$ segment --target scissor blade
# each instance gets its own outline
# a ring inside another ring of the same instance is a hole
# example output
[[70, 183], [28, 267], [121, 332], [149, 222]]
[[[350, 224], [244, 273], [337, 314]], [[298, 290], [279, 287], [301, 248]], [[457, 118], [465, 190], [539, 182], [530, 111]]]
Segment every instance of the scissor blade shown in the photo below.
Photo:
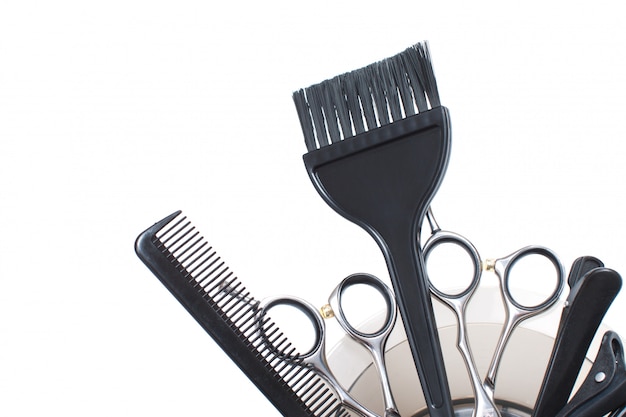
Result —
[[570, 395], [590, 344], [606, 312], [621, 288], [622, 281], [620, 275], [611, 269], [603, 268], [594, 268], [579, 279], [573, 280], [575, 283], [569, 294], [566, 305], [563, 310], [552, 353], [534, 409], [532, 417], [553, 417], [565, 406]]
[[604, 334], [600, 348], [593, 365], [586, 378], [576, 394], [562, 410], [555, 417], [595, 417], [602, 416], [621, 407], [626, 405], [626, 365], [624, 361], [624, 351], [622, 343], [617, 333], [610, 331]]

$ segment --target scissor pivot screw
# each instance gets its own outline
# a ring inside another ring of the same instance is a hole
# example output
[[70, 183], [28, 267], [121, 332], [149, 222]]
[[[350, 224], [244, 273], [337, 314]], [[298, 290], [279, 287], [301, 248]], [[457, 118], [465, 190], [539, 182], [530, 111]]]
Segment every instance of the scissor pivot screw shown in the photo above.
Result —
[[494, 271], [495, 269], [496, 260], [494, 259], [485, 259], [482, 263], [482, 269], [486, 271]]
[[603, 372], [599, 372], [595, 375], [594, 380], [598, 383], [599, 383], [603, 382], [606, 378], [606, 374]]
[[323, 318], [326, 319], [334, 317], [334, 312], [332, 308], [328, 303], [320, 308], [320, 312]]

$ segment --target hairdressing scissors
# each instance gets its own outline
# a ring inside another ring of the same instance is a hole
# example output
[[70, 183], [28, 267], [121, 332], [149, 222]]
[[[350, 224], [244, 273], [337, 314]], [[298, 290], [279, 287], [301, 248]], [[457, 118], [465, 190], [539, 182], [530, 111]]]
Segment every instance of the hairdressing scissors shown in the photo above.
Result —
[[[446, 305], [455, 313], [458, 323], [457, 346], [466, 364], [475, 398], [473, 417], [499, 417], [500, 413], [495, 405], [494, 396], [496, 377], [503, 352], [513, 331], [519, 323], [526, 319], [546, 311], [559, 299], [565, 283], [563, 267], [556, 255], [549, 249], [541, 246], [527, 246], [505, 257], [493, 260], [482, 261], [474, 245], [466, 238], [453, 232], [441, 230], [436, 222], [430, 207], [427, 216], [432, 233], [423, 247], [424, 258], [427, 265], [429, 256], [440, 246], [448, 244], [455, 245], [463, 249], [472, 260], [473, 276], [469, 285], [459, 293], [451, 294], [436, 288], [430, 279], [430, 290], [435, 297]], [[485, 379], [482, 381], [476, 367], [468, 340], [466, 314], [467, 305], [479, 286], [483, 269], [495, 272], [498, 278], [499, 286], [505, 309], [505, 321]], [[511, 271], [519, 260], [530, 255], [544, 256], [552, 263], [556, 271], [556, 284], [552, 293], [540, 303], [532, 306], [526, 306], [515, 299], [509, 286]]]
[[[355, 274], [347, 277], [334, 289], [329, 298], [329, 304], [323, 307], [321, 312], [308, 302], [297, 297], [283, 296], [266, 298], [259, 303], [257, 314], [258, 318], [261, 322], [271, 309], [279, 305], [286, 305], [298, 309], [311, 321], [315, 330], [315, 340], [311, 349], [304, 353], [284, 353], [278, 352], [283, 358], [293, 363], [311, 368], [333, 388], [339, 398], [341, 405], [366, 417], [380, 417], [354, 399], [340, 384], [329, 367], [325, 352], [325, 341], [326, 331], [323, 317], [335, 317], [342, 328], [350, 337], [366, 348], [370, 353], [381, 380], [385, 411], [383, 417], [399, 417], [390, 387], [385, 363], [384, 350], [388, 338], [395, 324], [397, 315], [397, 307], [393, 291], [375, 276], [367, 274]], [[376, 290], [383, 296], [386, 306], [386, 315], [384, 323], [379, 329], [371, 333], [361, 331], [351, 325], [346, 317], [342, 303], [342, 299], [345, 290], [352, 286], [360, 284], [370, 286]], [[272, 344], [266, 337], [264, 342]]]

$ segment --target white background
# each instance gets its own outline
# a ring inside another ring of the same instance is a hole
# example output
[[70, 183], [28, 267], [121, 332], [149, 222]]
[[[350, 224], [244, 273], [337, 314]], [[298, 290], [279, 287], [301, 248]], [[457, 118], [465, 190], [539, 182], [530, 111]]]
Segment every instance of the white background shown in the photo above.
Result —
[[[617, 271], [626, 272], [624, 168], [626, 72], [623, 6], [618, 2], [549, 2], [349, 1], [285, 2], [129, 1], [84, 2], [3, 1], [0, 13], [0, 416], [59, 415], [71, 416], [278, 415], [267, 402], [137, 258], [133, 250], [134, 239], [144, 229], [174, 210], [183, 209], [256, 296], [291, 293], [321, 305], [339, 279], [352, 272], [367, 271], [387, 279], [385, 264], [374, 242], [361, 230], [339, 217], [321, 200], [307, 178], [300, 156], [306, 151], [291, 96], [292, 91], [394, 54], [418, 41], [429, 39], [441, 97], [452, 114], [453, 148], [448, 172], [434, 204], [441, 225], [469, 236], [485, 257], [501, 256], [530, 243], [552, 247], [568, 266], [579, 255], [595, 255]], [[606, 321], [625, 335], [626, 294], [620, 294]]]

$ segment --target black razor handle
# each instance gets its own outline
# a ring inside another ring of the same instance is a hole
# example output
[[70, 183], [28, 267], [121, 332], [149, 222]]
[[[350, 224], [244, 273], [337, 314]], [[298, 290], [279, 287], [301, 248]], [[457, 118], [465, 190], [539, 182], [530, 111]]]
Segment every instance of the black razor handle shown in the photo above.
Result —
[[365, 229], [378, 243], [385, 257], [410, 346], [430, 415], [434, 417], [453, 416], [451, 400], [425, 269], [423, 255], [417, 238], [428, 207], [441, 182], [446, 169], [450, 150], [449, 116], [446, 108], [438, 107], [433, 109], [313, 151], [304, 155], [304, 161], [311, 180], [324, 200], [341, 215]]
[[571, 270], [568, 282], [572, 287], [563, 310], [552, 353], [539, 393], [533, 412], [533, 417], [553, 417], [566, 405], [585, 357], [586, 353], [605, 314], [621, 288], [622, 281], [620, 275], [611, 269], [605, 268], [599, 260], [591, 257], [584, 257], [576, 260]]

